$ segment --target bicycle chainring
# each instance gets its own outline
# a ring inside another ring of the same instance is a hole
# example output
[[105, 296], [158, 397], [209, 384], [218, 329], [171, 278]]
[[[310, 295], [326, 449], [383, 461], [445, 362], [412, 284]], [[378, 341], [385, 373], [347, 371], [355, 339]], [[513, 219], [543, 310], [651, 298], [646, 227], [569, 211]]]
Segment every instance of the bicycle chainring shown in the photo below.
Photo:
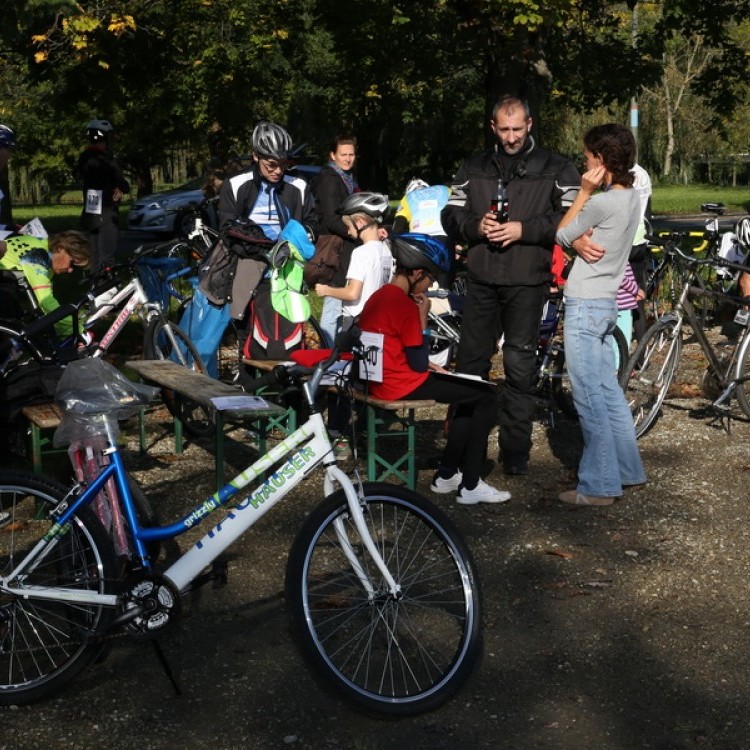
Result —
[[179, 592], [171, 581], [158, 573], [137, 573], [130, 579], [125, 587], [124, 612], [126, 616], [130, 610], [137, 610], [126, 622], [127, 629], [136, 635], [147, 637], [163, 632], [167, 627], [175, 623], [180, 614], [181, 604]]

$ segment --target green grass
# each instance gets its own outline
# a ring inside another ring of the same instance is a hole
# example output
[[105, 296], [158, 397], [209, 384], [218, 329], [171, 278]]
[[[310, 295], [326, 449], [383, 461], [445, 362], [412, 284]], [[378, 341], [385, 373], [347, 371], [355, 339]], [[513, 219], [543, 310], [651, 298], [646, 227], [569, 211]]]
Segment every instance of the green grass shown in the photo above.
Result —
[[[729, 213], [750, 213], [750, 187], [721, 187], [698, 184], [694, 185], [675, 185], [655, 186], [651, 205], [655, 214], [689, 214], [700, 213], [700, 204], [707, 202], [721, 202], [727, 205]], [[14, 222], [22, 224], [38, 215], [49, 233], [78, 227], [81, 208], [78, 204], [59, 204], [61, 205], [29, 206], [20, 205], [13, 208]], [[124, 215], [128, 207], [124, 204], [121, 213], [121, 224], [124, 225]]]
[[665, 186], [656, 186], [653, 191], [652, 202], [652, 209], [654, 214], [692, 214], [701, 213], [700, 207], [702, 203], [711, 202], [718, 202], [726, 204], [728, 213], [750, 213], [750, 187], [720, 187], [708, 185], [669, 185]]
[[18, 224], [23, 224], [37, 216], [41, 219], [43, 225], [50, 235], [60, 231], [79, 228], [81, 209], [81, 205], [62, 204], [58, 205], [30, 206], [13, 206], [13, 221]]

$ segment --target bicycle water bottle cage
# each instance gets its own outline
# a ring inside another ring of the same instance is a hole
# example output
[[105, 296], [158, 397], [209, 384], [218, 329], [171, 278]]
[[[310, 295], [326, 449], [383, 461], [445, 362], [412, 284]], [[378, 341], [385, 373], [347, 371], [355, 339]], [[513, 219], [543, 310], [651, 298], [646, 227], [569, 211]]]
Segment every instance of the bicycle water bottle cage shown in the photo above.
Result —
[[701, 205], [701, 210], [704, 212], [713, 213], [717, 215], [723, 215], [726, 209], [725, 204], [719, 203], [709, 202]]

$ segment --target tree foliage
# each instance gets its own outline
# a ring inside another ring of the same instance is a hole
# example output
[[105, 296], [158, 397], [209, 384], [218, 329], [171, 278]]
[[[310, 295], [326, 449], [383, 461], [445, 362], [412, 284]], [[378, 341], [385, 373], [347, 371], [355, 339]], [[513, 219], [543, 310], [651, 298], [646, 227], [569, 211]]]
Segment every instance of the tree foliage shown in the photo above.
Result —
[[[535, 134], [545, 145], [571, 151], [591, 113], [626, 118], [630, 97], [640, 97], [651, 128], [643, 151], [662, 172], [669, 143], [666, 123], [646, 110], [665, 106], [668, 85], [677, 86], [680, 51], [698, 43], [709, 53], [698, 75], [683, 81], [682, 105], [674, 113], [672, 150], [685, 153], [696, 112], [732, 125], [735, 106], [747, 101], [748, 45], [746, 26], [750, 0], [718, 0], [710, 6], [697, 0], [664, 0], [660, 3], [599, 0], [421, 0], [189, 0], [5, 0], [0, 37], [0, 120], [8, 121], [22, 132], [22, 145], [14, 162], [53, 182], [69, 181], [87, 119], [105, 116], [117, 125], [117, 156], [135, 177], [141, 191], [149, 190], [155, 166], [168, 170], [179, 154], [193, 154], [191, 171], [199, 171], [210, 158], [225, 159], [232, 151], [247, 152], [252, 127], [261, 116], [284, 122], [297, 143], [307, 142], [311, 151], [323, 158], [330, 138], [341, 131], [357, 134], [360, 146], [359, 179], [367, 187], [399, 191], [408, 177], [417, 173], [431, 180], [446, 179], [462, 156], [487, 142], [490, 105], [503, 92], [517, 93], [529, 99], [535, 118]], [[740, 135], [731, 145], [747, 152]]]

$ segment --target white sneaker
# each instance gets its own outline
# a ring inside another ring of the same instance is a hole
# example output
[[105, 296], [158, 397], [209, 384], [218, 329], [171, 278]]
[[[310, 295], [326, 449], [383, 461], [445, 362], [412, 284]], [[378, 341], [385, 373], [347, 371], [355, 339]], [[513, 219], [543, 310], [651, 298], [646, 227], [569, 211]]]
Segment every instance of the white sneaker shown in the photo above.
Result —
[[0, 512], [0, 526], [4, 526], [6, 524], [11, 521], [11, 516], [9, 512], [1, 511]]
[[499, 490], [489, 485], [480, 479], [476, 487], [470, 490], [463, 487], [460, 488], [456, 497], [457, 504], [472, 505], [480, 503], [503, 503], [511, 500], [511, 494], [506, 491]]
[[455, 474], [448, 478], [442, 478], [436, 473], [431, 484], [430, 489], [433, 493], [440, 494], [444, 494], [456, 492], [459, 490], [462, 479], [462, 473], [458, 470]]

